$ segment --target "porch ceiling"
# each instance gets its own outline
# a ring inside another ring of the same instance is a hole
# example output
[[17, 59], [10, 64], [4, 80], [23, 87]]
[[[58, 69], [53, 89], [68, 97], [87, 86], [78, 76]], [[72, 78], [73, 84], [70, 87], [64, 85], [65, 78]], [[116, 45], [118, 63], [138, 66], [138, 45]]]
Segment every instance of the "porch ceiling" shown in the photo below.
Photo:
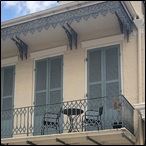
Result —
[[136, 140], [135, 136], [130, 133], [126, 128], [121, 128], [121, 129], [103, 130], [99, 131], [95, 131], [75, 133], [70, 133], [60, 134], [56, 135], [56, 134], [53, 135], [35, 136], [19, 138], [3, 139], [1, 141], [2, 144], [17, 145], [32, 145], [54, 145], [60, 145], [60, 144], [64, 145], [68, 144], [69, 145], [94, 145], [92, 144], [99, 145], [118, 145], [116, 144], [123, 145], [132, 145], [134, 144]]
[[[87, 21], [83, 19], [79, 22], [79, 23], [75, 21], [70, 25], [76, 32], [78, 35], [78, 39], [82, 39], [85, 36], [97, 34], [100, 32], [105, 31], [116, 29], [117, 30], [120, 32], [120, 28], [119, 25], [118, 20], [115, 14], [110, 14], [110, 13], [105, 16], [100, 15], [95, 19], [94, 20], [91, 16]], [[61, 26], [62, 25], [59, 25], [55, 28], [51, 27], [47, 30], [44, 29], [40, 32], [36, 31], [32, 34], [30, 33], [28, 33], [25, 35], [22, 34], [18, 37], [22, 40], [28, 45], [28, 49], [32, 48], [31, 49], [30, 52], [37, 50], [37, 48], [41, 49], [41, 46], [43, 46], [55, 44], [57, 45], [62, 42], [65, 44], [67, 43], [68, 45], [68, 39], [66, 34], [64, 30]], [[17, 50], [17, 48], [15, 44], [11, 39], [12, 38], [7, 37], [4, 41], [1, 37], [1, 53], [3, 53], [11, 50], [16, 52]], [[65, 23], [65, 26], [68, 30], [68, 26], [67, 28]], [[40, 48], [39, 47], [40, 45]], [[32, 49], [33, 48], [35, 49]]]

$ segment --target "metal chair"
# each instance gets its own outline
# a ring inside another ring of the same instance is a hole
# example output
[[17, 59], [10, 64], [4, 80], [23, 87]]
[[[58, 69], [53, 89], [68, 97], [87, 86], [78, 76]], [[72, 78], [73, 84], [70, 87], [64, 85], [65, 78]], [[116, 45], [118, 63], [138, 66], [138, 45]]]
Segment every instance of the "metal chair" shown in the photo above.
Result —
[[62, 108], [58, 111], [60, 112], [54, 113], [56, 112], [51, 112], [49, 111], [44, 114], [43, 119], [43, 123], [41, 129], [41, 135], [44, 135], [44, 131], [46, 128], [49, 129], [55, 129], [57, 133], [60, 133], [60, 123], [59, 119], [61, 116], [61, 114]]
[[102, 125], [101, 116], [103, 113], [103, 106], [98, 109], [100, 110], [87, 110], [83, 116], [82, 117], [82, 132], [84, 127], [85, 127], [85, 132], [87, 130], [87, 126], [90, 126], [98, 128], [97, 129], [98, 131], [100, 126], [102, 130], [103, 129]]

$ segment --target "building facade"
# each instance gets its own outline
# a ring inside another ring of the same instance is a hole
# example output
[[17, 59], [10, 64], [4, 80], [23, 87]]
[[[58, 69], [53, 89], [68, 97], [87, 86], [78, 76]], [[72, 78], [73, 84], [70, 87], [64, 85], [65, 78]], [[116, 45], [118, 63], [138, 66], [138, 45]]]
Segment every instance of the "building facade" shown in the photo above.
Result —
[[145, 6], [144, 1], [70, 1], [66, 3], [58, 0], [59, 4], [57, 7], [1, 23], [1, 144], [14, 144], [18, 145], [25, 144], [86, 144], [144, 144], [145, 111], [143, 120], [140, 114], [134, 107], [144, 102], [143, 107], [145, 109], [145, 16], [144, 12]]

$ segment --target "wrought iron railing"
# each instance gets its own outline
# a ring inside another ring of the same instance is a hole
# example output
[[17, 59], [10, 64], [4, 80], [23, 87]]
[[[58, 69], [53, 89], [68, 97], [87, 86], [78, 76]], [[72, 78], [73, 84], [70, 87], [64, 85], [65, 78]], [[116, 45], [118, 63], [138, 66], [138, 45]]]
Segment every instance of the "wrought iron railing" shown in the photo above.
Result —
[[94, 98], [90, 98], [86, 99], [70, 101], [45, 105], [17, 108], [10, 110], [5, 110], [1, 111], [1, 138], [5, 138], [12, 137], [15, 135], [26, 134], [27, 136], [32, 135], [38, 135], [47, 134], [77, 132], [97, 130], [101, 130], [118, 128], [125, 127], [132, 133], [134, 132], [133, 116], [134, 110], [131, 105], [123, 95], [118, 95], [116, 96], [110, 96]]

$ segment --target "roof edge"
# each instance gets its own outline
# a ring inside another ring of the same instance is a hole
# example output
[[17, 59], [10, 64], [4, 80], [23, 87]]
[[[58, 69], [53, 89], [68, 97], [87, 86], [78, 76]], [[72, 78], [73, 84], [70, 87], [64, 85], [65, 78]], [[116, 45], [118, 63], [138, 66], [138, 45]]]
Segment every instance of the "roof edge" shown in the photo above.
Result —
[[15, 25], [30, 21], [45, 17], [50, 16], [56, 14], [60, 14], [58, 13], [64, 12], [66, 11], [75, 9], [79, 7], [80, 8], [86, 6], [91, 5], [95, 3], [101, 3], [106, 1], [91, 1], [93, 2], [89, 1], [75, 1], [73, 2], [62, 5], [58, 5], [57, 7], [51, 8], [47, 10], [40, 11], [35, 13], [30, 14], [20, 17], [12, 19], [7, 21], [1, 22], [1, 29], [4, 28]]
[[122, 4], [128, 15], [130, 15], [131, 19], [134, 20], [139, 18], [139, 17], [133, 7], [130, 1], [121, 1]]

